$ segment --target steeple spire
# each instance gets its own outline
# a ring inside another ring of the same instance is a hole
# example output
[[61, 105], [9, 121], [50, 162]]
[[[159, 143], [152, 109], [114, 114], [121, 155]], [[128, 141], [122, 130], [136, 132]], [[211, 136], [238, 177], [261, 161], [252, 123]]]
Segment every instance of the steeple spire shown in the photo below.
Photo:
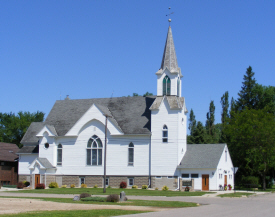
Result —
[[172, 73], [178, 73], [181, 75], [180, 69], [178, 66], [177, 60], [176, 53], [174, 45], [172, 33], [171, 26], [169, 26], [168, 30], [167, 37], [164, 50], [163, 56], [161, 64], [161, 68], [163, 71], [167, 67], [168, 70]]

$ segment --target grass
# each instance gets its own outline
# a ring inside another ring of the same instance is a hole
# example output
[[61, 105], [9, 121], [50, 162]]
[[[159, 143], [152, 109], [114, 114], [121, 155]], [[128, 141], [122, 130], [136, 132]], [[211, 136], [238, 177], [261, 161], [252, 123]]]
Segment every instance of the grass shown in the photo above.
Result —
[[112, 188], [108, 188], [106, 189], [106, 193], [103, 193], [103, 189], [101, 188], [52, 188], [50, 189], [40, 189], [24, 190], [12, 192], [11, 190], [9, 193], [34, 193], [55, 194], [75, 194], [77, 195], [83, 193], [89, 193], [93, 195], [105, 195], [116, 194], [120, 194], [121, 191], [125, 191], [126, 195], [146, 196], [166, 196], [170, 197], [175, 196], [201, 196], [208, 193], [213, 193], [211, 192], [196, 192], [174, 191], [167, 191], [155, 190], [133, 189], [128, 189]]
[[[173, 208], [193, 207], [195, 207], [198, 205], [195, 203], [190, 202], [170, 201], [162, 201], [142, 200], [129, 200], [125, 202], [118, 203], [110, 202], [90, 201], [75, 201], [74, 202], [72, 198], [39, 198], [27, 197], [29, 198], [23, 197], [4, 197], [7, 198], [18, 198], [35, 199], [39, 199], [45, 201], [57, 202], [64, 203], [83, 204], [90, 204], [107, 205], [111, 205], [130, 206], [149, 206], [154, 207]], [[107, 198], [101, 198], [105, 200]]]
[[246, 196], [255, 195], [252, 193], [238, 192], [234, 193], [230, 193], [217, 195], [217, 196], [222, 197], [239, 197]]
[[75, 216], [80, 217], [78, 216], [85, 217], [102, 217], [113, 216], [128, 215], [132, 214], [145, 213], [145, 211], [139, 211], [121, 210], [72, 210], [68, 211], [50, 211], [30, 212], [16, 214], [13, 214], [1, 215], [1, 217], [49, 217], [47, 216], [56, 217], [62, 217]]

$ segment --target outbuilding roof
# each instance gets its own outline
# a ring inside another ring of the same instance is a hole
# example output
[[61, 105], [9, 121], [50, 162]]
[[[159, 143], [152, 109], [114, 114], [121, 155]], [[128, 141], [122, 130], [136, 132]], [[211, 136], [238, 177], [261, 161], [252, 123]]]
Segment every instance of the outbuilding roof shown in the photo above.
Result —
[[3, 161], [14, 162], [18, 157], [19, 156], [15, 153], [17, 153], [19, 149], [17, 145], [16, 144], [6, 143], [0, 142], [0, 161]]
[[192, 168], [217, 168], [217, 167], [226, 144], [188, 144], [186, 153], [178, 166], [178, 168], [187, 168], [185, 169]]

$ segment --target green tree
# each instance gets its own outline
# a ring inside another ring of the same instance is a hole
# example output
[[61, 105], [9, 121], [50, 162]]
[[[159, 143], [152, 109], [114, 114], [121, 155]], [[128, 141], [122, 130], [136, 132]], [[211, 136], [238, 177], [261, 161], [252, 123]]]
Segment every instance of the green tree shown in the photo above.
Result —
[[230, 124], [227, 126], [226, 131], [230, 138], [229, 147], [234, 165], [238, 165], [240, 172], [245, 175], [257, 174], [261, 176], [263, 181], [263, 189], [267, 188], [266, 187], [266, 174], [269, 172], [270, 168], [274, 168], [275, 164], [275, 116], [265, 110], [244, 109], [242, 112], [237, 112], [234, 116], [230, 121]]
[[275, 87], [273, 86], [265, 86], [258, 84], [256, 84], [253, 89], [253, 94], [255, 98], [254, 100], [255, 104], [255, 109], [265, 109], [269, 112], [275, 114]]
[[194, 136], [193, 134], [194, 140], [194, 144], [205, 144], [206, 142], [206, 134], [205, 129], [202, 123], [203, 122], [198, 121], [196, 128], [194, 132]]
[[152, 96], [154, 94], [147, 92], [142, 96], [144, 97], [148, 96]]
[[24, 112], [20, 111], [16, 116], [14, 113], [0, 113], [0, 136], [1, 142], [13, 143], [19, 145], [17, 146], [21, 147], [20, 142], [28, 128], [32, 121], [33, 122], [42, 122], [44, 119], [44, 115], [46, 115], [42, 112], [37, 111], [36, 113]]
[[239, 111], [243, 110], [246, 106], [249, 109], [254, 109], [255, 103], [255, 95], [253, 91], [254, 88], [256, 84], [256, 79], [255, 81], [254, 74], [256, 74], [252, 71], [252, 67], [250, 65], [247, 69], [246, 74], [245, 74], [243, 79], [244, 81], [242, 82], [243, 86], [242, 85], [241, 90], [238, 94], [239, 97], [236, 102], [236, 109]]
[[216, 143], [215, 138], [216, 137], [215, 132], [215, 107], [213, 99], [210, 103], [209, 109], [209, 113], [208, 111], [206, 116], [207, 118], [205, 128], [206, 128], [207, 140], [206, 138], [208, 144], [209, 143]]
[[187, 136], [187, 144], [194, 144], [194, 134], [196, 127], [196, 121], [195, 116], [193, 110], [194, 109], [191, 109], [188, 121], [189, 121], [188, 130], [189, 128], [190, 133], [191, 134]]
[[228, 124], [229, 114], [229, 96], [228, 91], [226, 91], [221, 98], [221, 102], [220, 100], [222, 107], [221, 120], [222, 122], [220, 126], [220, 133], [219, 142], [222, 143], [226, 143], [227, 141], [227, 139], [224, 130], [226, 124]]

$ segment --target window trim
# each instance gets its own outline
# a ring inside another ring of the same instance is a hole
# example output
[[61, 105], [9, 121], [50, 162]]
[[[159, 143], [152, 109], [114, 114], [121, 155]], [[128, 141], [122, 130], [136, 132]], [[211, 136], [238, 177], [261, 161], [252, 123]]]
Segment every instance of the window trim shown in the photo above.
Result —
[[170, 77], [166, 75], [163, 79], [163, 86], [162, 84], [163, 88], [163, 96], [165, 95], [170, 96], [171, 94], [171, 81]]
[[[188, 178], [189, 179], [190, 178], [190, 174], [188, 173], [182, 173], [181, 178]], [[188, 175], [188, 177], [183, 177], [183, 175]]]
[[[134, 166], [134, 145], [131, 141], [128, 146], [128, 166]], [[132, 156], [133, 154], [132, 158], [132, 162], [130, 162], [130, 150], [132, 150]]]
[[[132, 186], [135, 184], [134, 183], [134, 177], [128, 177], [128, 186]], [[132, 185], [130, 184], [130, 180], [132, 180], [133, 184], [132, 182]]]
[[[96, 135], [92, 135], [94, 136], [90, 137], [87, 143], [86, 150], [86, 166], [102, 166], [103, 156], [103, 145], [101, 139]], [[93, 150], [96, 150], [96, 164], [93, 164]], [[90, 161], [89, 163], [91, 164], [88, 164], [88, 150], [90, 150]], [[100, 152], [99, 150], [101, 150], [101, 159], [101, 164], [99, 164], [99, 156], [100, 156], [99, 152]], [[95, 142], [96, 147], [93, 147], [94, 145]]]
[[191, 178], [199, 178], [199, 174], [197, 173], [192, 173], [191, 176]]
[[[168, 129], [167, 125], [164, 125], [162, 129], [162, 142], [164, 143], [168, 143]], [[166, 132], [166, 136], [165, 134]]]
[[[106, 177], [105, 182], [106, 186], [109, 186], [110, 181], [109, 177]], [[103, 178], [104, 180], [104, 177]], [[107, 181], [107, 182], [106, 183], [106, 181]]]
[[[57, 147], [57, 166], [62, 166], [63, 156], [63, 147], [61, 143], [59, 143]], [[61, 151], [61, 161], [59, 158], [59, 151]]]

